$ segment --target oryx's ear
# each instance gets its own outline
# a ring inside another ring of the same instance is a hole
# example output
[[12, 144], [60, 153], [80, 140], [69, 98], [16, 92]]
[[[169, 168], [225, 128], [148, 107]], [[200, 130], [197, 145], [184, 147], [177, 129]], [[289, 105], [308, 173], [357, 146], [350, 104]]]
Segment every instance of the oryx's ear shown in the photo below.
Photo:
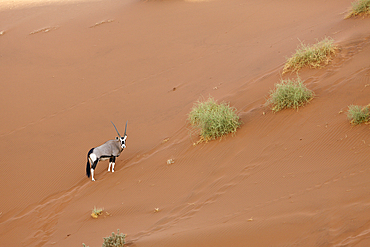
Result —
[[119, 140], [119, 137], [114, 138], [117, 140]]

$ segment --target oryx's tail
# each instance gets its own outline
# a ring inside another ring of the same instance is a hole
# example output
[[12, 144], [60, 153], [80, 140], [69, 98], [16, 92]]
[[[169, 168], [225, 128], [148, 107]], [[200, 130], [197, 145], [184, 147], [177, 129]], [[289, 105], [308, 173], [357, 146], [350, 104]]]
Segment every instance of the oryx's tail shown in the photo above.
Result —
[[87, 177], [90, 177], [91, 173], [91, 168], [89, 158], [90, 154], [93, 152], [94, 148], [93, 148], [88, 152], [87, 157], [86, 173]]

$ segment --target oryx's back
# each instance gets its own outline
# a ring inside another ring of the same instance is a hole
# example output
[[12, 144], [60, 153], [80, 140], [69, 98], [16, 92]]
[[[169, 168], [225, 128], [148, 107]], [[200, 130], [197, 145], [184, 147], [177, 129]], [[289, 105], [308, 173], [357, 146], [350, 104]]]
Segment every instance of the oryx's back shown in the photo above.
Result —
[[120, 146], [120, 144], [118, 140], [110, 140], [99, 146], [95, 148], [94, 147], [94, 152], [98, 157], [107, 156], [119, 156], [122, 150]]

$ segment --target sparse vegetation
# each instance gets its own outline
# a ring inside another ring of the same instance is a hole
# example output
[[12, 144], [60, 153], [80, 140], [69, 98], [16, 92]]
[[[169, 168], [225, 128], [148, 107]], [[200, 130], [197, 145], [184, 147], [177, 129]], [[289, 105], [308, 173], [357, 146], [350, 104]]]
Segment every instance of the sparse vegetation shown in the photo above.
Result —
[[[123, 247], [125, 243], [125, 239], [126, 235], [121, 233], [119, 233], [119, 228], [116, 235], [113, 231], [111, 236], [107, 237], [104, 238], [104, 243], [103, 241], [102, 247]], [[83, 247], [88, 247], [83, 242]]]
[[126, 235], [121, 233], [119, 233], [119, 228], [116, 235], [113, 231], [111, 236], [104, 238], [104, 241], [102, 247], [123, 247], [125, 243], [125, 239]]
[[303, 44], [302, 42], [292, 57], [288, 59], [283, 69], [283, 74], [289, 71], [299, 71], [302, 67], [319, 68], [323, 66], [323, 65], [327, 65], [331, 59], [332, 55], [334, 55], [337, 48], [334, 44], [334, 40], [330, 38], [326, 38], [321, 41], [311, 46]]
[[211, 96], [208, 100], [203, 102], [199, 101], [195, 103], [188, 117], [190, 122], [195, 128], [200, 130], [201, 141], [207, 141], [215, 139], [221, 137], [230, 133], [235, 133], [238, 127], [240, 127], [241, 123], [239, 116], [236, 113], [236, 109], [232, 107], [225, 103], [218, 104]]
[[98, 216], [102, 214], [103, 209], [102, 208], [98, 208], [94, 207], [94, 209], [92, 211], [91, 216], [94, 218], [98, 218]]
[[356, 125], [367, 122], [370, 120], [370, 104], [364, 107], [357, 105], [350, 105], [348, 108], [347, 116], [351, 123], [351, 124]]
[[349, 12], [345, 18], [349, 18], [354, 16], [363, 15], [370, 15], [370, 0], [357, 0], [359, 1], [352, 2], [352, 7]]
[[272, 105], [272, 111], [276, 112], [282, 110], [286, 108], [292, 108], [297, 109], [305, 104], [311, 100], [314, 96], [314, 92], [310, 90], [304, 85], [302, 80], [298, 77], [297, 79], [293, 79], [281, 80], [281, 83], [276, 84], [274, 89], [270, 91], [270, 96], [267, 101], [267, 105]]

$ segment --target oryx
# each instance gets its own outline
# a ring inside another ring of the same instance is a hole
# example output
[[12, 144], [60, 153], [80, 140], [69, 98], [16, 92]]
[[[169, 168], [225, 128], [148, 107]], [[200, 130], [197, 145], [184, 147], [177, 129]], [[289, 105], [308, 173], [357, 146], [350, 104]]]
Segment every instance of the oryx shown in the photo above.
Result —
[[100, 146], [93, 148], [88, 152], [87, 157], [86, 175], [89, 177], [92, 176], [92, 181], [95, 181], [94, 176], [94, 171], [96, 167], [98, 162], [102, 160], [109, 160], [109, 164], [108, 171], [110, 171], [111, 166], [114, 173], [115, 160], [122, 152], [126, 147], [126, 141], [127, 137], [126, 133], [128, 120], [126, 123], [124, 135], [123, 137], [120, 135], [116, 127], [112, 121], [112, 123], [119, 137], [117, 137], [113, 140], [109, 140]]

